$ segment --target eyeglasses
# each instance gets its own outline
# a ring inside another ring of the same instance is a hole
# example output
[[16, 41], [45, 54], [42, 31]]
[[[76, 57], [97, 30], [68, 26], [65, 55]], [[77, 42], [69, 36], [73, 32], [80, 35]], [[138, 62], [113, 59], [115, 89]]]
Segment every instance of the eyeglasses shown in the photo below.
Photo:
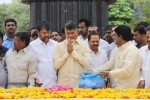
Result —
[[105, 32], [105, 34], [111, 34], [111, 32]]

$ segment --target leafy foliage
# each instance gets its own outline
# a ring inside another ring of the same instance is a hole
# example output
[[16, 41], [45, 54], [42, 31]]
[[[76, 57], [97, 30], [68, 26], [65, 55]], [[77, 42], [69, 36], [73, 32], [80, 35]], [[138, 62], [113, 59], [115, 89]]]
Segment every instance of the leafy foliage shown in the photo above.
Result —
[[133, 11], [130, 6], [126, 0], [116, 0], [118, 1], [113, 4], [109, 5], [109, 9], [108, 7], [109, 11], [109, 15], [108, 13], [109, 19], [109, 24], [111, 25], [115, 25], [128, 24], [131, 19], [133, 18], [132, 15], [132, 11]]
[[29, 26], [30, 12], [29, 7], [30, 9], [29, 5], [26, 5], [20, 2], [20, 1], [14, 0], [16, 1], [10, 4], [4, 4], [0, 5], [0, 30], [1, 32], [5, 32], [4, 25], [4, 23], [5, 19], [10, 18], [12, 18], [16, 20], [18, 25], [17, 26], [17, 31], [27, 31], [29, 30]]
[[143, 16], [135, 18], [130, 21], [130, 23], [129, 23], [132, 28], [136, 28], [135, 27], [137, 24], [138, 23], [142, 21], [146, 21], [150, 23], [150, 13], [149, 9], [150, 5], [150, 0], [135, 0], [137, 1], [133, 0], [128, 0], [129, 4], [131, 5], [132, 9], [134, 9], [139, 6], [141, 6], [142, 9], [144, 13]]

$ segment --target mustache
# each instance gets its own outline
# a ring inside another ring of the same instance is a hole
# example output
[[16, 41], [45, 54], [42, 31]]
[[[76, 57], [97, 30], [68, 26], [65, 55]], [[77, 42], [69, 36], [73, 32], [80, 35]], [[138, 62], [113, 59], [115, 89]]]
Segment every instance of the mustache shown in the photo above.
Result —
[[15, 30], [12, 28], [8, 29], [11, 30]]
[[98, 45], [92, 45], [95, 46], [100, 46]]

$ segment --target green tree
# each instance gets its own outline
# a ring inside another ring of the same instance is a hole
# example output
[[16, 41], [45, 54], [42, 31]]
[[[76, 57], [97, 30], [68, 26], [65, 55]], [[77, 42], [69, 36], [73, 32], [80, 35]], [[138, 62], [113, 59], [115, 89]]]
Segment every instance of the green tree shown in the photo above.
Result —
[[30, 13], [30, 9], [29, 5], [26, 5], [20, 2], [20, 0], [17, 2], [17, 1], [10, 4], [6, 4], [0, 5], [0, 19], [1, 17], [0, 22], [0, 31], [5, 32], [4, 27], [4, 23], [5, 19], [10, 18], [12, 18], [16, 20], [18, 24], [17, 27], [17, 31], [29, 31], [29, 25]]
[[143, 12], [143, 15], [142, 16], [133, 18], [130, 22], [131, 23], [129, 23], [133, 30], [136, 26], [137, 24], [138, 23], [142, 21], [146, 21], [150, 23], [150, 10], [149, 12], [150, 4], [150, 0], [128, 0], [129, 3], [133, 10], [134, 10], [139, 6], [140, 6]]
[[111, 25], [115, 25], [128, 24], [131, 19], [133, 18], [132, 15], [132, 11], [133, 11], [130, 6], [126, 0], [118, 0], [113, 4], [109, 5], [109, 9], [108, 7], [109, 13], [108, 12], [109, 20], [109, 24]]

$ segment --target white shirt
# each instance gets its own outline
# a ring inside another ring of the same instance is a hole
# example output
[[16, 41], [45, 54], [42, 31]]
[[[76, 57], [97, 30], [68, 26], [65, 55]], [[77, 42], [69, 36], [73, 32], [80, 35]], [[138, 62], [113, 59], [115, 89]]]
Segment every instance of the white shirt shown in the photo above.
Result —
[[[99, 48], [100, 49], [104, 50], [108, 56], [109, 49], [109, 45], [108, 42], [104, 41], [106, 40], [100, 39]], [[88, 43], [88, 38], [84, 40], [82, 36], [80, 36], [82, 35], [78, 36], [77, 40], [78, 39], [85, 41], [85, 43], [89, 44]]]
[[110, 56], [113, 49], [117, 47], [116, 43], [114, 42], [113, 42], [109, 44], [109, 54], [108, 55], [110, 60]]
[[91, 49], [90, 56], [91, 60], [90, 64], [88, 68], [91, 69], [92, 69], [96, 68], [100, 66], [109, 60], [108, 59], [106, 52], [104, 50], [100, 50], [95, 54]]
[[42, 41], [38, 38], [37, 39], [31, 42], [29, 46], [30, 48], [34, 53], [37, 57], [38, 61], [37, 59], [37, 73], [39, 77], [41, 83], [42, 81], [43, 85], [41, 86], [52, 86], [56, 84], [57, 82], [56, 70], [54, 69], [53, 60], [53, 54], [55, 46], [58, 44], [56, 41], [50, 39], [48, 43], [47, 44], [47, 45]]
[[5, 56], [3, 60], [4, 62], [4, 66], [5, 64], [8, 72], [8, 84], [7, 89], [8, 88], [13, 87], [21, 87], [25, 85], [19, 85], [9, 84], [10, 83], [24, 83], [28, 84], [29, 83], [30, 85], [34, 85], [35, 82], [34, 77], [36, 77], [36, 68], [37, 60], [35, 55], [30, 51], [28, 47], [27, 47], [23, 49], [22, 49], [18, 52], [14, 49], [9, 49]]
[[145, 88], [150, 87], [150, 75], [149, 77], [150, 71], [150, 50], [148, 49], [148, 45], [142, 47], [138, 50], [140, 50], [140, 54], [142, 58], [142, 65], [141, 70], [142, 68], [141, 76], [142, 80], [145, 80]]

